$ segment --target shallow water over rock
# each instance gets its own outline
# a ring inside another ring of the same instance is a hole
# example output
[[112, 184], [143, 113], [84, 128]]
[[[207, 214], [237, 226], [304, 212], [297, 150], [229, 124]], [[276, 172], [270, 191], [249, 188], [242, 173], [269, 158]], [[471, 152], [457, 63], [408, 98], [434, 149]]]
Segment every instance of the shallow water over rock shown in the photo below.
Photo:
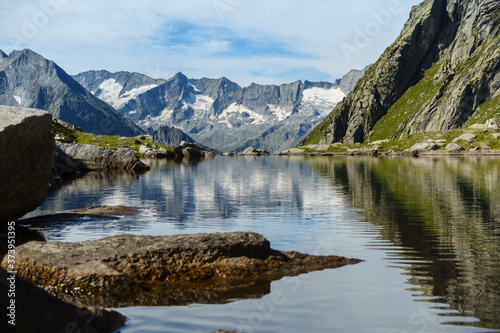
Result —
[[79, 218], [52, 224], [32, 225], [49, 240], [70, 241], [92, 240], [118, 234], [165, 235], [208, 232], [253, 231], [264, 235], [278, 251], [294, 250], [310, 254], [335, 255], [364, 259], [362, 263], [333, 270], [320, 271], [274, 281], [261, 298], [252, 300], [234, 299], [229, 304], [161, 307], [135, 307], [118, 309], [130, 319], [122, 332], [150, 331], [189, 332], [209, 332], [222, 327], [249, 332], [443, 332], [479, 332], [500, 331], [500, 195], [500, 158], [409, 158], [315, 157], [270, 157], [220, 157], [197, 164], [188, 164], [152, 161], [152, 171], [141, 176], [112, 173], [90, 173], [66, 183], [59, 189], [51, 192], [45, 204], [31, 216], [98, 205], [121, 205], [141, 208], [138, 215], [109, 219], [83, 215]]

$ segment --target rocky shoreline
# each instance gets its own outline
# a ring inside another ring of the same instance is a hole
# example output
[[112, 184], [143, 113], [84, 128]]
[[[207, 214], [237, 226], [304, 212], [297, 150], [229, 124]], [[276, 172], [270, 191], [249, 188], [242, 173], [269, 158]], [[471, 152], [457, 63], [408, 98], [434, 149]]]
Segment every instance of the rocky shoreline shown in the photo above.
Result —
[[458, 152], [446, 151], [425, 151], [403, 152], [380, 152], [377, 150], [367, 150], [361, 149], [357, 150], [353, 150], [344, 152], [322, 152], [300, 151], [288, 151], [276, 154], [272, 154], [270, 155], [287, 156], [312, 156], [310, 157], [319, 156], [375, 156], [410, 156], [414, 157], [423, 156], [440, 156], [444, 157], [449, 156], [449, 157], [460, 156], [500, 156], [500, 150], [480, 151], [462, 151]]

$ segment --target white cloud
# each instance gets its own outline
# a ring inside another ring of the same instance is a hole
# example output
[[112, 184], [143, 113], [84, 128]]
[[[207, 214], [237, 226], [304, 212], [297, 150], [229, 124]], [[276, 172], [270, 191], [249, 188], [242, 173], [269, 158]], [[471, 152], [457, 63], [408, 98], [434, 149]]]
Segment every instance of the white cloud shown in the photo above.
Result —
[[[124, 0], [119, 3], [99, 0], [30, 0], [21, 2], [7, 2], [0, 5], [0, 48], [7, 53], [16, 48], [29, 48], [56, 62], [72, 75], [88, 69], [126, 70], [169, 77], [179, 70], [192, 77], [216, 77], [225, 76], [245, 86], [254, 81], [261, 83], [279, 83], [301, 79], [315, 80], [336, 79], [352, 68], [361, 68], [377, 59], [380, 54], [395, 39], [407, 18], [411, 7], [420, 1], [376, 0], [333, 1], [322, 0], [305, 1], [301, 0], [156, 0]], [[260, 53], [238, 52], [237, 39], [251, 41], [245, 47], [264, 45]], [[182, 28], [175, 25], [184, 21], [199, 28], [183, 39]], [[390, 15], [384, 22], [384, 13], [390, 12], [391, 3], [400, 7], [400, 13]], [[342, 44], [356, 47], [347, 58], [342, 50]], [[197, 40], [196, 31], [205, 31], [204, 37]], [[367, 30], [371, 34], [368, 39], [361, 37]], [[265, 54], [266, 49], [274, 51]]]

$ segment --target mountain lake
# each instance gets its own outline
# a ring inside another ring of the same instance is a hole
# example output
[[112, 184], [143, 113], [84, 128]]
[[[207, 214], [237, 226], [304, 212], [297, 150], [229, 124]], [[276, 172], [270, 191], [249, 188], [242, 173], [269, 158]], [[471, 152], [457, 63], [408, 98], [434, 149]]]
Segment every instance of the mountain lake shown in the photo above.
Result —
[[500, 159], [483, 157], [439, 158], [371, 157], [268, 157], [217, 157], [197, 163], [150, 160], [151, 171], [140, 176], [126, 173], [90, 172], [64, 182], [61, 187], [50, 192], [44, 204], [30, 216], [100, 205], [121, 205], [141, 208], [139, 215], [122, 217], [115, 220], [82, 218], [74, 222], [31, 227], [44, 235], [47, 240], [68, 242], [92, 240], [118, 234], [159, 235], [243, 231], [256, 231], [269, 239], [274, 249], [324, 255], [331, 254], [362, 259], [362, 263], [285, 278], [270, 283], [261, 298], [236, 297], [226, 304], [193, 304], [186, 306], [133, 307], [115, 309], [129, 318], [121, 332], [209, 332], [223, 328], [246, 332], [500, 332]]

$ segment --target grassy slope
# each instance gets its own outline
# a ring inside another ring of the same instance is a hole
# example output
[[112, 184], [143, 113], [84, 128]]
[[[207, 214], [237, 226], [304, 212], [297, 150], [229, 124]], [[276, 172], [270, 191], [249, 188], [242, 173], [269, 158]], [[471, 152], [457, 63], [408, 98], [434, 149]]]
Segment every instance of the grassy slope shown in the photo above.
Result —
[[[500, 150], [500, 138], [496, 139], [495, 138], [492, 133], [479, 130], [461, 128], [459, 129], [447, 131], [427, 132], [422, 132], [399, 139], [391, 140], [386, 140], [383, 142], [376, 142], [379, 147], [379, 152], [385, 152], [391, 150], [398, 152], [402, 152], [417, 143], [424, 142], [431, 140], [435, 141], [442, 140], [443, 145], [439, 150], [444, 150], [447, 144], [451, 143], [456, 138], [465, 133], [474, 133], [478, 137], [469, 143], [465, 142], [457, 142], [466, 150], [473, 147], [479, 147], [482, 145], [486, 145], [495, 150]], [[344, 152], [350, 149], [372, 147], [373, 143], [366, 142], [362, 144], [346, 145], [330, 145], [328, 152]], [[300, 146], [296, 148], [300, 148], [307, 152], [315, 152], [314, 146], [308, 146], [306, 147]]]
[[415, 85], [407, 90], [399, 100], [388, 110], [387, 114], [376, 123], [369, 138], [370, 141], [389, 139], [393, 138], [396, 133], [398, 128], [417, 112], [418, 112], [423, 105], [434, 97], [439, 91], [442, 86], [444, 79], [438, 82], [434, 82], [434, 78], [441, 68], [441, 64], [437, 61], [425, 73], [423, 78]]
[[172, 151], [174, 147], [160, 145], [147, 140], [143, 140], [132, 137], [121, 139], [123, 137], [116, 135], [114, 136], [100, 135], [72, 130], [60, 124], [53, 122], [53, 134], [59, 134], [65, 137], [68, 141], [68, 142], [84, 144], [90, 144], [112, 149], [125, 148], [129, 148], [135, 151], [139, 156], [139, 147], [146, 144], [150, 145], [155, 144], [157, 148], [163, 147], [169, 151]]
[[474, 124], [483, 124], [489, 119], [496, 117], [500, 118], [500, 95], [492, 99], [488, 99], [487, 101], [480, 105], [479, 109], [472, 115], [464, 125], [465, 128]]

